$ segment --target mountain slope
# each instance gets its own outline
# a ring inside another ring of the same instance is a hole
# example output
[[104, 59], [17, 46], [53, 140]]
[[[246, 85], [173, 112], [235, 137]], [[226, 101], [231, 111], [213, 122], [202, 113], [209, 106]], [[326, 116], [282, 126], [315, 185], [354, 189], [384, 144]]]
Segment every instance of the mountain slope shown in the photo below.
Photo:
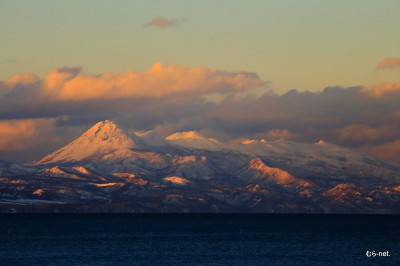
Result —
[[37, 161], [36, 164], [67, 162], [71, 162], [83, 160], [106, 160], [112, 157], [130, 156], [131, 152], [131, 148], [137, 146], [138, 137], [131, 133], [126, 133], [111, 121], [105, 120], [96, 124], [75, 140], [63, 147]]
[[140, 133], [128, 133], [109, 120], [98, 123], [78, 138], [60, 149], [29, 166], [0, 162], [0, 212], [20, 209], [24, 206], [39, 206], [38, 210], [53, 209], [67, 211], [86, 211], [107, 212], [111, 211], [138, 212], [264, 212], [351, 213], [400, 213], [400, 165], [378, 160], [352, 150], [323, 142], [308, 144], [286, 141], [247, 140], [226, 144], [204, 137], [193, 131], [176, 133], [164, 139], [152, 132]]
[[38, 170], [34, 166], [22, 165], [14, 163], [3, 161], [0, 160], [0, 176], [9, 176], [24, 175], [28, 175], [33, 173]]
[[246, 140], [244, 141], [231, 143], [227, 146], [231, 149], [239, 151], [255, 156], [259, 156], [264, 158], [275, 166], [280, 168], [284, 168], [299, 177], [308, 177], [312, 176], [333, 177], [356, 176], [359, 178], [381, 178], [395, 182], [400, 182], [400, 178], [399, 165], [394, 163], [384, 161], [372, 158], [365, 154], [346, 148], [320, 141], [314, 144], [301, 143], [281, 140], [268, 142], [264, 140]]
[[166, 141], [167, 140], [177, 145], [183, 146], [184, 147], [200, 149], [213, 150], [219, 150], [223, 148], [224, 146], [222, 143], [215, 139], [209, 138], [205, 138], [195, 131], [191, 131], [187, 132], [178, 132], [166, 137]]
[[146, 146], [157, 147], [164, 147], [169, 145], [170, 143], [166, 140], [162, 138], [158, 135], [152, 131], [147, 131], [149, 132], [141, 133], [135, 133], [135, 134], [140, 140], [142, 144]]

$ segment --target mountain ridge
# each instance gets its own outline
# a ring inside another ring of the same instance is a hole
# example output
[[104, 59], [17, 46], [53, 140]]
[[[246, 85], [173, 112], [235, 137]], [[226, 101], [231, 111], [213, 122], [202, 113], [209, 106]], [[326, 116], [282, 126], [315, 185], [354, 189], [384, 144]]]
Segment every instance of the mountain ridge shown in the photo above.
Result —
[[83, 211], [111, 212], [116, 205], [123, 212], [260, 212], [335, 213], [400, 213], [400, 165], [384, 162], [342, 147], [327, 143], [307, 144], [289, 141], [244, 140], [226, 144], [200, 135], [196, 131], [176, 133], [164, 139], [153, 132], [137, 133], [124, 130], [111, 121], [105, 120], [96, 124], [70, 143], [30, 165], [22, 165], [0, 162], [0, 212], [19, 210], [25, 206], [53, 211], [57, 206], [65, 211], [76, 211], [76, 206]]

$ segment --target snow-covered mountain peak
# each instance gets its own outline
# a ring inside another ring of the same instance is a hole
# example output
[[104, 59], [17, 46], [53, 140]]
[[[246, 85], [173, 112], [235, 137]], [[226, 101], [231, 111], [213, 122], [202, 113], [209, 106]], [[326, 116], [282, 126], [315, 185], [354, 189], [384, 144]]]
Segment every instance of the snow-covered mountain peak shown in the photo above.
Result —
[[82, 135], [81, 137], [85, 137], [92, 140], [106, 140], [113, 137], [125, 135], [127, 134], [113, 122], [109, 120], [105, 120], [100, 122], [99, 122], [93, 126]]
[[243, 139], [242, 141], [241, 139], [241, 144], [242, 144], [246, 145], [251, 144], [256, 142], [256, 140], [250, 139]]
[[79, 141], [77, 144], [81, 145], [86, 144], [98, 145], [99, 147], [110, 148], [130, 148], [136, 145], [138, 138], [135, 134], [126, 132], [114, 123], [114, 122], [107, 120], [100, 122], [96, 124], [88, 130], [72, 143]]
[[89, 133], [92, 130], [97, 130], [103, 128], [103, 127], [108, 128], [115, 128], [117, 127], [115, 123], [113, 121], [109, 120], [104, 120], [102, 121], [101, 121], [92, 126], [88, 131]]
[[[400, 191], [400, 165], [371, 158], [359, 152], [332, 144], [319, 145], [292, 141], [235, 140], [226, 144], [203, 136], [194, 131], [177, 133], [165, 139], [152, 132], [140, 133], [125, 131], [110, 121], [103, 121], [96, 124], [75, 140], [53, 153], [38, 161], [36, 166], [21, 165], [0, 161], [0, 210], [30, 210], [20, 204], [32, 204], [32, 210], [43, 210], [43, 205], [48, 205], [47, 210], [82, 211], [187, 212], [244, 212], [289, 212], [293, 213], [310, 212], [343, 213], [399, 213]], [[54, 207], [56, 203], [64, 203]]]
[[138, 137], [132, 133], [128, 133], [117, 126], [113, 121], [105, 120], [96, 124], [75, 140], [65, 146], [37, 161], [36, 164], [53, 163], [59, 162], [78, 161], [88, 159], [93, 159], [93, 157], [100, 158], [108, 154], [115, 154], [115, 156], [120, 156], [118, 155], [129, 153], [130, 149], [131, 148], [137, 145]]
[[170, 141], [172, 143], [182, 146], [192, 148], [201, 149], [214, 150], [218, 150], [224, 148], [223, 144], [217, 140], [212, 138], [205, 138], [195, 131], [190, 131], [188, 132], [178, 132], [166, 137], [166, 140]]
[[190, 131], [186, 132], [178, 132], [171, 135], [165, 138], [168, 140], [186, 139], [205, 139], [205, 138], [195, 131]]

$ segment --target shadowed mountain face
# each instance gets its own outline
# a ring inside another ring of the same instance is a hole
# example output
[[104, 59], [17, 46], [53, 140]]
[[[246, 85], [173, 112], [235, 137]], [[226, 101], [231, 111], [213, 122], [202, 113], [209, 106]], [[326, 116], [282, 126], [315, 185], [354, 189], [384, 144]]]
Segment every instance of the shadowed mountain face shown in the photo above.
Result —
[[98, 123], [74, 141], [30, 165], [21, 165], [0, 161], [0, 212], [27, 211], [103, 212], [278, 212], [315, 213], [400, 213], [400, 165], [377, 160], [357, 152], [323, 142], [308, 144], [285, 141], [270, 142], [253, 140], [225, 144], [213, 139], [205, 138], [195, 132], [176, 133], [164, 139], [151, 132], [136, 134], [125, 131], [109, 120]]

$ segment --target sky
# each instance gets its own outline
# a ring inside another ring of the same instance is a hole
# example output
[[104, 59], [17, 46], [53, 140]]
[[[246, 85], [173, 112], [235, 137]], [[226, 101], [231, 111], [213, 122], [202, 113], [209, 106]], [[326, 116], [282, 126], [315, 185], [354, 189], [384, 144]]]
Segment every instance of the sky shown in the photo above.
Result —
[[251, 1], [177, 1], [76, 1], [24, 1], [0, 0], [0, 159], [23, 162], [37, 159], [73, 139], [99, 120], [111, 119], [129, 128], [140, 130], [154, 130], [162, 135], [184, 130], [197, 130], [206, 135], [226, 140], [243, 137], [277, 139], [282, 138], [311, 143], [320, 139], [359, 150], [383, 159], [400, 162], [400, 37], [398, 33], [400, 2], [396, 0], [313, 1], [309, 0]]

